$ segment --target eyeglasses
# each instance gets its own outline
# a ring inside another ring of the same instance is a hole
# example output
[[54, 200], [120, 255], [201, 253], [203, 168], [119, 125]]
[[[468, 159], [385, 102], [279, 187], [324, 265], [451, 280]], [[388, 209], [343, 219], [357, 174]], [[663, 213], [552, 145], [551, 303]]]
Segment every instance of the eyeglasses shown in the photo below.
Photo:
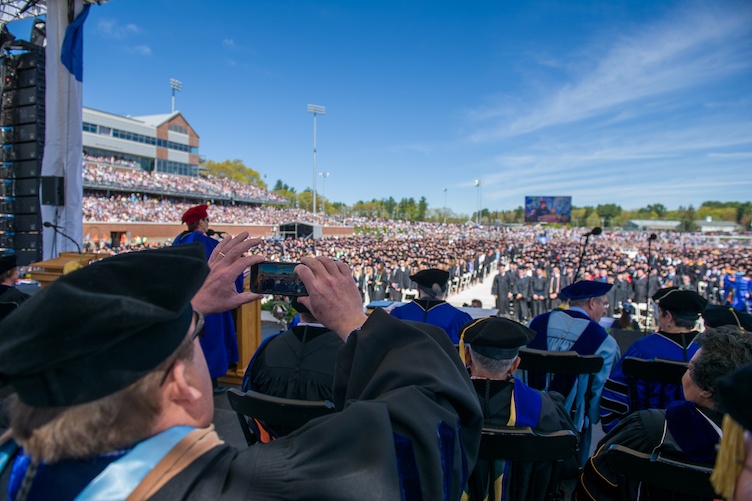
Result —
[[[195, 326], [193, 331], [190, 336], [191, 344], [196, 338], [200, 338], [203, 336], [205, 319], [204, 314], [194, 309], [192, 315]], [[160, 387], [163, 386], [169, 374], [172, 370], [177, 360], [177, 357], [175, 357], [166, 370], [160, 383]]]

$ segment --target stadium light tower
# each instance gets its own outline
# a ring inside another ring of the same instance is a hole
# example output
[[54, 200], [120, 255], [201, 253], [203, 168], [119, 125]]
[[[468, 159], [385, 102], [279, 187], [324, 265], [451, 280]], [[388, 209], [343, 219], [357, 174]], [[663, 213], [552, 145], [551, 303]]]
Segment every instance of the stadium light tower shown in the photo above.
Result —
[[474, 180], [474, 185], [477, 189], [477, 224], [480, 225], [481, 223], [481, 190], [480, 192], [481, 183], [479, 179]]
[[317, 154], [316, 139], [317, 135], [316, 122], [317, 115], [326, 115], [326, 108], [323, 106], [308, 104], [307, 107], [307, 111], [313, 114], [313, 154], [313, 203], [312, 210], [313, 214], [316, 214], [316, 181], [317, 175], [316, 152]]
[[[326, 197], [325, 185], [327, 177], [330, 177], [330, 173], [328, 172], [322, 172], [318, 174], [322, 179], [322, 194], [325, 199]], [[324, 213], [325, 211], [325, 205], [324, 206]], [[325, 204], [325, 200], [324, 203]]]
[[172, 90], [172, 112], [176, 111], [175, 110], [175, 92], [178, 91], [182, 91], [182, 82], [176, 79], [172, 78], [170, 80], [170, 87]]
[[444, 211], [443, 224], [446, 224], [447, 208], [447, 187], [443, 188], [444, 196]]

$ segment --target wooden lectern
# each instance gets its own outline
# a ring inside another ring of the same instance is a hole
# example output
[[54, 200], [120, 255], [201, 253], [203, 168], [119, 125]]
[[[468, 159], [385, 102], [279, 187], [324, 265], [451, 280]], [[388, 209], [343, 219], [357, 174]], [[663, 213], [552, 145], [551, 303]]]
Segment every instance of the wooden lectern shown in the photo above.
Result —
[[68, 252], [63, 252], [58, 257], [44, 261], [37, 262], [30, 265], [32, 269], [30, 273], [31, 278], [40, 283], [40, 287], [43, 288], [63, 275], [66, 264], [69, 267], [78, 265], [85, 266], [98, 259], [109, 257], [109, 254], [103, 254]]

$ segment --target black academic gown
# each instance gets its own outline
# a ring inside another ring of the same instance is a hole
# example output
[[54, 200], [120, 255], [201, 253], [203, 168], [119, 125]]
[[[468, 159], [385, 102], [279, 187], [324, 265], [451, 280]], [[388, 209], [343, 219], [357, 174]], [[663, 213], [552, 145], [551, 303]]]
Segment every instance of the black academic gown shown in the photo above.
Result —
[[338, 355], [334, 386], [334, 401], [339, 413], [312, 421], [292, 434], [267, 444], [259, 444], [240, 450], [225, 445], [212, 449], [167, 483], [152, 499], [163, 500], [328, 499], [388, 499], [459, 499], [467, 473], [474, 467], [479, 445], [482, 415], [469, 378], [455, 348], [441, 329], [424, 325], [419, 329], [409, 322], [402, 322], [377, 308], [360, 330], [352, 334]]
[[[625, 418], [599, 442], [595, 455], [588, 459], [579, 480], [573, 500], [606, 501], [619, 499], [619, 478], [610, 468], [606, 457], [609, 447], [615, 443], [642, 453], [657, 453], [668, 458], [712, 467], [715, 461], [716, 449], [720, 439], [718, 432], [722, 424], [722, 414], [712, 410], [695, 406], [692, 402], [674, 402], [665, 410], [652, 409], [635, 412]], [[630, 499], [664, 499], [668, 497], [667, 492], [651, 487], [642, 486], [637, 482], [629, 480]]]
[[[576, 433], [575, 427], [564, 407], [564, 397], [556, 392], [543, 393], [529, 388], [520, 380], [512, 378], [508, 381], [481, 379], [472, 379], [483, 412], [485, 425], [501, 427], [512, 426], [529, 426], [536, 431], [547, 432], [570, 430]], [[503, 482], [503, 492], [496, 492], [494, 483], [496, 476], [504, 471], [504, 461], [496, 461], [494, 466], [485, 460], [479, 460], [469, 480], [462, 501], [491, 500], [514, 500], [541, 501], [545, 499], [547, 489], [551, 479], [552, 463], [509, 463], [506, 473], [507, 481]], [[538, 415], [524, 416], [528, 400], [540, 400], [540, 410]], [[574, 455], [567, 466], [573, 471], [578, 470]], [[516, 404], [515, 415], [510, 419], [512, 408], [510, 404], [513, 398]]]
[[261, 393], [290, 399], [311, 400], [331, 400], [335, 365], [338, 351], [343, 342], [337, 334], [322, 326], [298, 325], [291, 329], [270, 338], [261, 345], [253, 357], [244, 377], [242, 391], [254, 390]]

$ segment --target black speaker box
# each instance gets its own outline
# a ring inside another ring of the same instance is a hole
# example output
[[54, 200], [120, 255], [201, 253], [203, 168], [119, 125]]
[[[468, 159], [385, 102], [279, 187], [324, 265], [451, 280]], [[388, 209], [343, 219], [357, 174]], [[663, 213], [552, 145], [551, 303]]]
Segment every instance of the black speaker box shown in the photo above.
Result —
[[17, 215], [22, 214], [38, 214], [40, 210], [39, 196], [17, 196], [15, 200], [15, 210], [11, 212]]
[[56, 176], [43, 176], [41, 180], [42, 195], [41, 199], [43, 205], [64, 206], [64, 178]]
[[26, 196], [39, 196], [39, 180], [36, 178], [17, 178], [15, 181], [15, 196], [19, 197]]

